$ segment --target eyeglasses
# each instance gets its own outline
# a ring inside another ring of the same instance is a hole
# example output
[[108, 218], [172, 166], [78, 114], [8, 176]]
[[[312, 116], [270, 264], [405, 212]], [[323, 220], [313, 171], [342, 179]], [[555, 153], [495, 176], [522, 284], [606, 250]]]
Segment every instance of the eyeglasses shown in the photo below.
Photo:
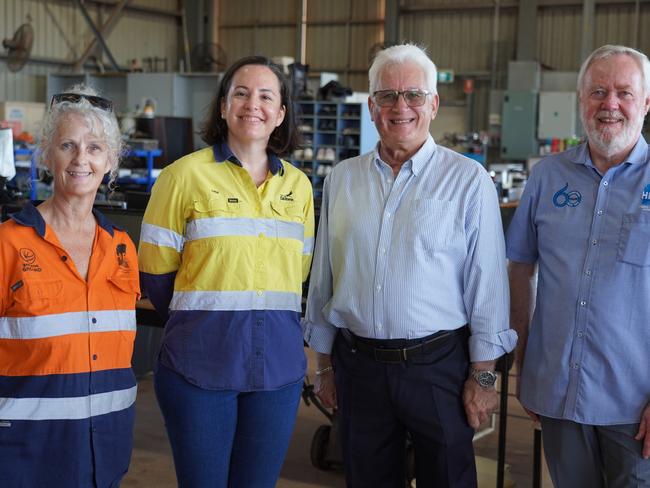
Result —
[[113, 112], [113, 102], [102, 97], [90, 95], [73, 93], [60, 93], [53, 95], [51, 102], [50, 108], [57, 104], [64, 102], [74, 103], [78, 103], [83, 99], [87, 100], [91, 105], [107, 112]]
[[427, 97], [432, 92], [416, 89], [411, 90], [406, 90], [402, 91], [392, 90], [383, 90], [375, 91], [373, 94], [375, 101], [380, 107], [391, 107], [396, 104], [400, 95], [402, 95], [406, 103], [410, 107], [416, 107], [424, 105]]

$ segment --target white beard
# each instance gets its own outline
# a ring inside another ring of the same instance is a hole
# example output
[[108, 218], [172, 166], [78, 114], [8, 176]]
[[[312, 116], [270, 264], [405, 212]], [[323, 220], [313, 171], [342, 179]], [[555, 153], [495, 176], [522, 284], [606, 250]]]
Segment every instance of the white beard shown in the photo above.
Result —
[[[587, 120], [583, 108], [580, 112], [581, 120], [587, 136], [589, 144], [600, 153], [604, 156], [608, 158], [619, 154], [636, 143], [643, 126], [644, 117], [640, 117], [636, 120], [631, 120], [627, 119], [618, 111], [613, 112], [603, 111], [598, 112], [594, 118]], [[623, 119], [623, 127], [621, 131], [617, 133], [612, 131], [606, 127], [599, 129], [596, 126], [597, 122], [596, 119], [601, 117], [607, 117]]]

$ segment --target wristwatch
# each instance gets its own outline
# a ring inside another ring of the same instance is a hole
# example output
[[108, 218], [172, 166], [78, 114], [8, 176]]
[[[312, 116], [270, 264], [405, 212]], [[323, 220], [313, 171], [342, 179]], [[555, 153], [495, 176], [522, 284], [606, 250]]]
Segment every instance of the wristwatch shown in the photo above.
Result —
[[482, 388], [486, 389], [493, 388], [497, 379], [497, 376], [495, 372], [488, 370], [478, 370], [470, 367], [470, 375]]

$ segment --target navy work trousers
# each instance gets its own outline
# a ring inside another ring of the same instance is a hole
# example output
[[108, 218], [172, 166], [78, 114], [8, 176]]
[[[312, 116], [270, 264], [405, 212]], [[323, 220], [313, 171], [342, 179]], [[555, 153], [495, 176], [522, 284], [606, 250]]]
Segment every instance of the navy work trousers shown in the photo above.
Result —
[[[339, 411], [339, 430], [347, 484], [348, 488], [396, 488], [404, 486], [406, 435], [410, 434], [415, 454], [417, 488], [437, 487], [476, 488], [477, 481], [472, 440], [474, 432], [467, 421], [462, 401], [463, 386], [468, 374], [468, 353], [467, 336], [454, 335], [433, 350], [401, 363], [380, 363], [368, 354], [354, 349], [339, 332], [335, 342], [333, 356]], [[380, 341], [386, 347], [401, 347], [404, 340]]]

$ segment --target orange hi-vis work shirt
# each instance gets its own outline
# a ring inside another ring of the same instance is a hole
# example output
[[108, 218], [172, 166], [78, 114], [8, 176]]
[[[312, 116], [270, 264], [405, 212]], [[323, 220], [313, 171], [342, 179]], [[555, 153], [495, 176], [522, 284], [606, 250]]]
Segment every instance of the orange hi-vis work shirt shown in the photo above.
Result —
[[94, 212], [97, 226], [86, 280], [78, 273], [74, 264], [36, 208], [29, 204], [0, 227], [0, 486], [79, 487], [115, 487], [127, 470], [130, 461], [135, 400], [137, 387], [131, 364], [136, 325], [135, 305], [139, 292], [137, 257], [134, 244], [125, 232], [116, 227], [98, 212]]

